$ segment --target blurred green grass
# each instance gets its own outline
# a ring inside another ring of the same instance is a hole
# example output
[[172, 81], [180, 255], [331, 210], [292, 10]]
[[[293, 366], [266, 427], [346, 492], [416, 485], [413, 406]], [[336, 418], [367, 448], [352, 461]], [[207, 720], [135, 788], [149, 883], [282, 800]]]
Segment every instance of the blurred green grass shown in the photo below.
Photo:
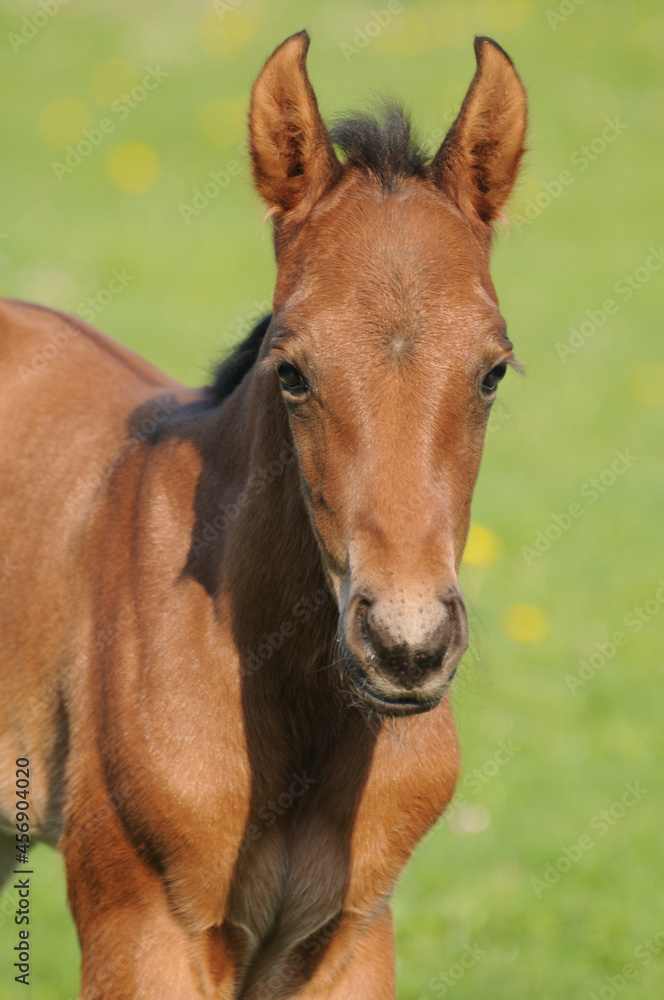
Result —
[[[634, 950], [663, 930], [660, 760], [664, 746], [659, 699], [664, 615], [655, 597], [664, 569], [661, 523], [664, 368], [661, 315], [663, 268], [653, 269], [627, 302], [613, 289], [622, 276], [642, 267], [664, 238], [662, 184], [664, 15], [656, 0], [561, 5], [574, 12], [556, 22], [557, 4], [513, 0], [493, 4], [404, 0], [403, 9], [365, 48], [345, 49], [373, 16], [371, 4], [242, 1], [238, 6], [167, 2], [69, 3], [23, 43], [15, 39], [40, 6], [3, 0], [1, 11], [0, 293], [75, 310], [105, 289], [115, 268], [133, 279], [96, 316], [95, 324], [189, 384], [205, 381], [211, 364], [246, 328], [249, 315], [271, 298], [274, 275], [269, 230], [249, 181], [241, 122], [251, 82], [273, 46], [304, 26], [313, 35], [308, 67], [324, 113], [342, 110], [385, 88], [403, 97], [425, 137], [449, 122], [473, 73], [472, 35], [491, 34], [510, 52], [529, 90], [532, 122], [524, 174], [511, 206], [512, 228], [496, 240], [493, 274], [511, 335], [529, 377], [508, 376], [489, 434], [474, 509], [475, 542], [462, 576], [473, 620], [473, 643], [453, 693], [465, 763], [460, 802], [418, 849], [395, 894], [400, 998], [510, 998], [610, 996], [609, 980], [631, 962], [638, 972], [624, 994], [660, 998], [663, 962]], [[32, 995], [48, 1000], [77, 997], [78, 957], [74, 928], [66, 910], [61, 858], [40, 847], [35, 853]], [[521, 552], [580, 496], [581, 486], [611, 467], [615, 452], [629, 450], [637, 460], [542, 553], [527, 560]], [[8, 896], [0, 907], [0, 999], [13, 1000], [26, 994], [10, 977], [14, 931]], [[107, 116], [115, 129], [59, 182], [51, 163]], [[108, 105], [115, 93], [156, 65], [169, 75], [125, 117]], [[564, 363], [556, 348], [610, 296], [619, 306]], [[204, 209], [184, 222], [181, 206], [231, 161], [242, 168]], [[638, 781], [648, 792], [600, 837], [592, 819], [621, 799], [626, 784]], [[550, 888], [535, 890], [534, 883], [590, 830], [594, 845]], [[628, 639], [572, 694], [567, 680], [619, 629]], [[572, 154], [591, 144], [616, 117], [627, 127], [582, 170]], [[652, 613], [638, 632], [625, 616], [649, 600]], [[573, 180], [546, 204], [545, 190], [566, 169]], [[506, 763], [495, 765], [500, 740], [519, 748]]]

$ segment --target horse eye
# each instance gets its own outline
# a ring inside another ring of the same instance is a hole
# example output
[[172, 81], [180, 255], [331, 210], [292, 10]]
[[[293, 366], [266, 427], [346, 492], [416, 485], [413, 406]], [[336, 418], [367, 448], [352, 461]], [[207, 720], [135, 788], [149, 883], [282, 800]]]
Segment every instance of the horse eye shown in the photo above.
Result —
[[283, 388], [293, 394], [303, 394], [307, 388], [307, 384], [304, 377], [295, 366], [287, 362], [281, 362], [276, 366], [277, 373]]
[[504, 376], [506, 372], [506, 364], [502, 363], [495, 367], [487, 374], [482, 382], [482, 389], [487, 394], [492, 393], [496, 390], [497, 386]]

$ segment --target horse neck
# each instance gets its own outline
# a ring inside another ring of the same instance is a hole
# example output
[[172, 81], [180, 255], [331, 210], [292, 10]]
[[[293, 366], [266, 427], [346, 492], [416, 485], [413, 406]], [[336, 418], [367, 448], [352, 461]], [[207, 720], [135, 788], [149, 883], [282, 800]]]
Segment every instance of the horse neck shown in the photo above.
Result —
[[321, 557], [302, 495], [298, 463], [287, 418], [277, 387], [253, 369], [230, 398], [217, 409], [205, 434], [204, 461], [196, 497], [197, 517], [191, 551], [199, 550], [201, 558], [190, 560], [189, 571], [199, 578], [218, 605], [230, 606], [234, 639], [246, 676], [290, 677], [297, 683], [321, 673], [317, 668], [333, 657], [338, 611], [324, 575]]

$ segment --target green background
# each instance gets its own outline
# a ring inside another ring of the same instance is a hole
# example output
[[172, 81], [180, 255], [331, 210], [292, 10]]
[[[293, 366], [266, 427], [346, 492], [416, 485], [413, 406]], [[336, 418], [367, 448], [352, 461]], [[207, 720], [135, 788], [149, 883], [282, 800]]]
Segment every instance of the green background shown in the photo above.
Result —
[[[251, 188], [243, 144], [243, 116], [252, 81], [269, 52], [287, 35], [306, 26], [313, 37], [308, 66], [324, 114], [361, 104], [375, 90], [401, 95], [424, 136], [435, 137], [450, 123], [474, 70], [472, 35], [489, 33], [511, 54], [529, 90], [531, 122], [524, 172], [511, 204], [511, 230], [497, 232], [493, 271], [503, 313], [528, 378], [508, 373], [492, 420], [473, 510], [475, 527], [462, 580], [471, 610], [473, 645], [455, 682], [454, 701], [463, 750], [462, 798], [417, 851], [395, 894], [400, 998], [578, 998], [613, 995], [607, 981], [630, 963], [636, 972], [620, 992], [624, 997], [660, 998], [664, 962], [647, 943], [663, 931], [661, 666], [663, 625], [662, 465], [664, 378], [661, 310], [664, 267], [649, 250], [663, 251], [662, 194], [664, 15], [658, 2], [533, 2], [409, 2], [370, 40], [372, 7], [350, 2], [204, 4], [195, 0], [75, 2], [58, 9], [25, 45], [15, 40], [40, 5], [2, 0], [0, 16], [0, 292], [79, 312], [92, 297], [98, 326], [189, 384], [204, 382], [214, 361], [247, 329], [250, 315], [270, 300], [274, 277], [269, 225]], [[61, 858], [42, 846], [34, 851], [32, 992], [11, 983], [13, 934], [11, 893], [0, 897], [0, 998], [74, 999], [78, 989], [78, 946], [65, 903]], [[151, 66], [169, 75], [122, 119], [108, 104]], [[106, 116], [114, 129], [60, 181], [52, 165]], [[181, 209], [206, 182], [234, 162], [240, 171], [187, 223]], [[592, 843], [554, 885], [552, 870], [586, 834]], [[126, 287], [98, 310], [114, 269], [131, 276]], [[582, 513], [557, 532], [554, 520], [576, 502]], [[629, 807], [615, 805], [635, 781], [644, 793]], [[586, 321], [577, 349], [560, 358], [560, 347]], [[633, 456], [624, 472], [611, 476], [616, 450]], [[636, 275], [629, 301], [614, 287], [627, 275]], [[618, 124], [609, 144], [600, 139], [607, 119]], [[569, 682], [595, 656], [583, 685]], [[618, 630], [626, 639], [613, 653], [607, 643]], [[618, 304], [610, 316], [599, 312], [608, 297]], [[601, 810], [610, 810], [611, 826], [602, 827]]]

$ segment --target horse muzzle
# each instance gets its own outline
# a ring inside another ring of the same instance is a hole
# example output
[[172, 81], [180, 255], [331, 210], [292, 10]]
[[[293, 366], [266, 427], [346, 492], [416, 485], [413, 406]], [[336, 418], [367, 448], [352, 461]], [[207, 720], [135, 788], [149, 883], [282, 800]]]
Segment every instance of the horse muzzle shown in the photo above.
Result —
[[348, 673], [360, 698], [372, 709], [386, 715], [410, 715], [430, 710], [439, 703], [449, 686], [468, 642], [467, 619], [463, 601], [457, 586], [450, 586], [442, 594], [427, 598], [420, 592], [408, 595], [402, 592], [388, 596], [381, 596], [359, 589], [350, 596], [340, 619], [340, 640]]

